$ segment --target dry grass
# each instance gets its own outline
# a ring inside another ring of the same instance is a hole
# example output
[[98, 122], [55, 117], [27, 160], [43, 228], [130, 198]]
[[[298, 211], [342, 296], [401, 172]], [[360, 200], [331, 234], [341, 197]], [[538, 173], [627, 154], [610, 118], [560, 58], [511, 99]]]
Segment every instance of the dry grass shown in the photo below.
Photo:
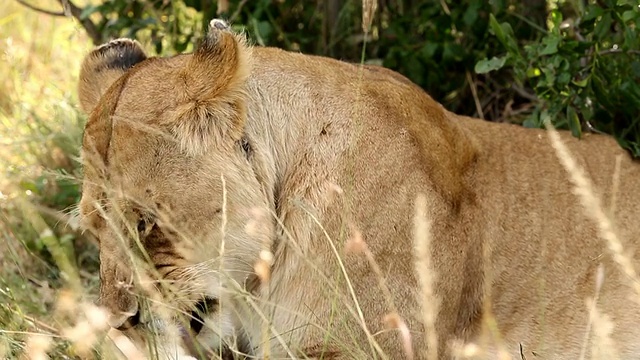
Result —
[[[0, 264], [0, 358], [17, 358], [26, 349], [35, 354], [47, 349], [55, 357], [62, 357], [70, 347], [61, 338], [65, 320], [55, 312], [59, 292], [55, 291], [65, 284], [74, 283], [77, 288], [81, 283], [87, 288], [95, 289], [96, 275], [80, 269], [93, 261], [95, 269], [95, 251], [90, 244], [77, 243], [77, 233], [69, 224], [69, 217], [58, 211], [75, 202], [77, 195], [77, 163], [75, 162], [83, 120], [75, 108], [75, 88], [77, 69], [82, 56], [88, 48], [88, 41], [71, 20], [34, 14], [12, 1], [5, 1], [0, 8], [0, 48], [3, 65], [0, 70]], [[82, 294], [82, 298], [91, 298], [91, 294]]]
[[416, 259], [415, 264], [420, 286], [421, 294], [420, 300], [423, 305], [423, 323], [425, 326], [425, 332], [427, 346], [425, 358], [429, 360], [436, 360], [438, 357], [438, 340], [435, 325], [439, 304], [439, 300], [435, 294], [434, 287], [435, 277], [437, 273], [433, 267], [431, 256], [431, 237], [431, 224], [427, 216], [426, 200], [421, 195], [416, 202], [416, 208], [414, 221], [415, 225], [415, 245]]
[[[600, 237], [607, 243], [610, 253], [621, 271], [625, 274], [630, 286], [637, 294], [633, 298], [636, 302], [640, 302], [640, 279], [637, 274], [631, 259], [625, 252], [621, 242], [615, 230], [612, 219], [608, 216], [600, 198], [599, 198], [592, 182], [586, 175], [584, 170], [577, 163], [561, 140], [557, 131], [550, 124], [550, 120], [546, 119], [545, 123], [551, 143], [556, 152], [558, 158], [568, 174], [573, 186], [573, 191], [582, 205], [585, 215], [593, 220], [598, 228]], [[588, 326], [585, 332], [585, 340], [580, 359], [584, 358], [589, 341], [590, 332], [594, 332], [591, 341], [591, 358], [596, 359], [619, 359], [616, 348], [611, 336], [614, 325], [606, 315], [597, 310], [597, 301], [604, 277], [604, 268], [600, 266], [597, 273], [594, 298], [586, 298], [586, 305], [589, 310]], [[618, 190], [617, 180], [620, 174], [613, 174], [614, 182], [614, 190]], [[616, 171], [619, 171], [619, 158], [616, 162]], [[611, 206], [615, 205], [615, 194]], [[615, 213], [612, 208], [610, 213]]]
[[[607, 244], [613, 258], [620, 268], [627, 276], [629, 283], [636, 293], [636, 301], [640, 301], [640, 283], [639, 278], [631, 259], [625, 252], [621, 241], [616, 233], [612, 219], [608, 215], [601, 199], [599, 198], [591, 181], [586, 175], [584, 171], [576, 162], [560, 139], [558, 133], [553, 129], [548, 120], [546, 124], [550, 139], [560, 161], [568, 173], [571, 181], [574, 186], [573, 190], [581, 203], [586, 216], [597, 224], [600, 236]], [[618, 178], [615, 174], [613, 178]]]

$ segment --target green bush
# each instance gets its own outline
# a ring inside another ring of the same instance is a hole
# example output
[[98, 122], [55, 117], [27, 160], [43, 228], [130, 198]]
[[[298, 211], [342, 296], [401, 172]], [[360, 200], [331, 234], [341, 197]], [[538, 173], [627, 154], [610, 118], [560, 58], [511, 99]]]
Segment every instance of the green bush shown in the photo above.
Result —
[[609, 0], [574, 9], [578, 15], [566, 18], [561, 10], [555, 9], [549, 12], [548, 29], [539, 40], [523, 45], [517, 39], [509, 23], [499, 21], [491, 15], [491, 29], [506, 51], [505, 55], [477, 62], [476, 72], [483, 73], [507, 67], [513, 71], [513, 79], [518, 85], [533, 89], [538, 98], [534, 111], [525, 122], [526, 126], [540, 127], [546, 115], [553, 119], [555, 126], [570, 129], [575, 136], [580, 136], [585, 125], [593, 129], [615, 135], [621, 145], [629, 150], [636, 156], [640, 156], [640, 39], [638, 31], [640, 24], [640, 13], [637, 1], [619, 0]]
[[[251, 39], [257, 44], [284, 48], [305, 53], [326, 55], [348, 61], [360, 62], [363, 56], [364, 35], [361, 28], [361, 1], [323, 1], [313, 2], [301, 0], [234, 2], [219, 16], [217, 6], [208, 6], [210, 2], [193, 0], [166, 2], [110, 0], [83, 10], [82, 19], [95, 18], [100, 36], [93, 40], [98, 43], [120, 36], [138, 37], [151, 43], [157, 54], [168, 54], [190, 50], [196, 40], [200, 38], [209, 19], [218, 16], [230, 18], [233, 24], [246, 30]], [[381, 64], [402, 73], [421, 86], [453, 111], [473, 115], [479, 109], [471, 98], [470, 81], [474, 81], [473, 67], [480, 58], [495, 56], [500, 42], [489, 34], [489, 13], [499, 14], [499, 18], [513, 23], [520, 39], [531, 40], [538, 34], [536, 27], [541, 27], [545, 17], [544, 7], [531, 9], [532, 3], [544, 4], [544, 1], [498, 1], [466, 0], [452, 8], [444, 2], [400, 1], [380, 6], [364, 51], [365, 61]], [[485, 109], [492, 113], [489, 118], [497, 118], [502, 115], [493, 109], [503, 106], [507, 99], [496, 100], [486, 96], [499, 91], [505, 81], [500, 79], [481, 87], [479, 95]], [[538, 13], [538, 23], [532, 26], [519, 15], [525, 12]]]
[[360, 1], [313, 1], [293, 0], [220, 1], [184, 0], [180, 1], [108, 0], [76, 11], [76, 15], [96, 43], [120, 36], [136, 37], [151, 44], [158, 54], [169, 54], [191, 50], [201, 36], [209, 19], [219, 16], [229, 18], [236, 27], [245, 29], [254, 43], [307, 53], [326, 55], [354, 62], [364, 61], [378, 63], [402, 73], [421, 86], [452, 111], [496, 121], [510, 121], [532, 127], [541, 126], [543, 116], [549, 115], [555, 126], [570, 129], [578, 137], [585, 128], [612, 134], [636, 156], [640, 156], [640, 55], [638, 28], [640, 13], [637, 0], [571, 0], [527, 0], [397, 1], [380, 3], [371, 32], [365, 39], [361, 23], [362, 6]]

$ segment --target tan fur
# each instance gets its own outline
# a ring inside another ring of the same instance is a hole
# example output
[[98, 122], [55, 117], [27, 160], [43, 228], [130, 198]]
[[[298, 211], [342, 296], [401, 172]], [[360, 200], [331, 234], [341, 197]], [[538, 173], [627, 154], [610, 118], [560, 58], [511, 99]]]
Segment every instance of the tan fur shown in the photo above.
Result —
[[[124, 46], [105, 56], [87, 55], [79, 87], [83, 108], [91, 111], [84, 138], [85, 177], [81, 207], [85, 225], [100, 239], [102, 304], [113, 313], [112, 326], [119, 327], [140, 308], [135, 296], [153, 296], [143, 290], [145, 275], [170, 283], [172, 295], [165, 298], [173, 322], [203, 296], [219, 299], [219, 308], [209, 316], [198, 341], [214, 348], [237, 337], [241, 347], [259, 356], [378, 359], [380, 349], [391, 359], [404, 358], [398, 332], [385, 329], [383, 318], [395, 308], [411, 331], [414, 354], [422, 359], [425, 341], [414, 266], [413, 219], [417, 194], [427, 198], [436, 296], [441, 300], [436, 325], [440, 357], [449, 359], [452, 340], [473, 341], [494, 352], [501, 348], [518, 358], [575, 359], [580, 354], [588, 325], [587, 298], [596, 296], [595, 271], [602, 263], [606, 277], [598, 295], [598, 307], [615, 325], [612, 337], [622, 359], [640, 358], [640, 313], [636, 295], [597, 234], [597, 225], [587, 219], [544, 131], [485, 122], [451, 114], [403, 76], [379, 67], [356, 65], [269, 48], [252, 47], [214, 21], [207, 39], [192, 55], [148, 59], [101, 77], [94, 72], [116, 60], [118, 51], [140, 51]], [[595, 183], [606, 204], [612, 199], [616, 157], [622, 157], [616, 206], [607, 210], [635, 265], [640, 231], [640, 168], [609, 137], [588, 134], [580, 141], [563, 132], [561, 136]], [[382, 273], [393, 299], [385, 299], [379, 281], [363, 253], [345, 253], [345, 244], [361, 235]], [[158, 272], [135, 270], [130, 254], [138, 238]], [[261, 283], [253, 264], [266, 262], [265, 249], [274, 254], [268, 282]], [[359, 310], [366, 321], [366, 331], [360, 320]], [[143, 232], [135, 234], [141, 220]]]

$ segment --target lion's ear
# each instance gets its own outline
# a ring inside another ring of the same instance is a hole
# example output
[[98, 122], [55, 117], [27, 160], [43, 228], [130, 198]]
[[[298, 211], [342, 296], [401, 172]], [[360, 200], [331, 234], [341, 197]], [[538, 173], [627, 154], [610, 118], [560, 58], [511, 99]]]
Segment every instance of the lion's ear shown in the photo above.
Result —
[[106, 91], [119, 77], [136, 64], [146, 59], [147, 57], [138, 42], [128, 39], [119, 39], [111, 41], [96, 48], [84, 58], [80, 72], [78, 90], [79, 97], [82, 108], [86, 113], [90, 113]]
[[232, 32], [228, 24], [222, 20], [215, 19], [210, 22], [207, 36], [197, 48], [182, 70], [176, 75], [177, 105], [174, 114], [165, 120], [183, 145], [190, 149], [200, 153], [211, 143], [217, 144], [240, 139], [244, 130], [246, 114], [246, 102], [245, 83], [251, 71], [251, 49], [243, 35]]

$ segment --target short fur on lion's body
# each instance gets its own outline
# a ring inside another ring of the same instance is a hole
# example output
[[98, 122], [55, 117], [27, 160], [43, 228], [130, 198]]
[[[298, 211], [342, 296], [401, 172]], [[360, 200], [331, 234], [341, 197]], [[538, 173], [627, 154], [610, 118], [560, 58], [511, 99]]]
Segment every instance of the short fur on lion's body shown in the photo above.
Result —
[[[174, 225], [198, 246], [168, 236], [162, 222], [146, 246], [153, 262], [175, 269], [204, 263], [220, 245], [220, 208], [226, 212], [226, 248], [238, 256], [225, 258], [231, 278], [255, 294], [256, 309], [217, 288], [224, 280], [199, 280], [179, 304], [187, 309], [201, 296], [219, 297], [224, 336], [239, 335], [244, 349], [261, 356], [268, 352], [272, 358], [299, 356], [373, 359], [381, 348], [390, 359], [404, 358], [402, 342], [396, 330], [388, 330], [383, 320], [392, 310], [389, 299], [410, 330], [415, 358], [424, 357], [425, 339], [420, 302], [422, 294], [415, 275], [414, 222], [418, 194], [426, 199], [435, 296], [440, 300], [436, 323], [440, 357], [449, 359], [449, 346], [454, 338], [487, 347], [491, 359], [500, 346], [515, 358], [575, 359], [581, 353], [590, 322], [586, 298], [598, 297], [597, 308], [614, 323], [612, 338], [621, 359], [640, 358], [640, 297], [615, 263], [594, 222], [586, 217], [545, 131], [487, 122], [451, 114], [403, 76], [384, 68], [355, 65], [326, 58], [245, 45], [238, 36], [212, 27], [210, 38], [192, 55], [143, 60], [134, 65], [117, 63], [115, 54], [131, 54], [138, 45], [112, 46], [90, 54], [84, 62], [80, 90], [83, 107], [91, 113], [83, 145], [86, 175], [81, 209], [86, 223], [101, 241], [101, 301], [114, 315], [136, 311], [135, 301], [115, 284], [131, 278], [131, 269], [118, 263], [123, 253], [94, 204], [105, 196], [97, 184], [105, 180], [132, 198], [170, 209]], [[608, 136], [586, 134], [580, 141], [563, 132], [562, 139], [593, 181], [628, 255], [634, 260], [640, 237], [640, 167]], [[250, 273], [264, 248], [275, 254], [267, 283], [260, 284]], [[392, 298], [386, 299], [379, 280], [363, 252], [344, 252], [361, 238], [380, 269]], [[275, 216], [251, 231], [251, 205]], [[596, 272], [602, 263], [605, 280], [596, 294]], [[360, 308], [370, 335], [364, 331], [356, 309]], [[223, 200], [220, 174], [224, 175], [226, 196]], [[116, 72], [111, 75], [95, 70], [102, 66]], [[494, 319], [500, 337], [489, 330]], [[125, 214], [131, 202], [121, 201]], [[270, 322], [266, 330], [261, 312]]]

